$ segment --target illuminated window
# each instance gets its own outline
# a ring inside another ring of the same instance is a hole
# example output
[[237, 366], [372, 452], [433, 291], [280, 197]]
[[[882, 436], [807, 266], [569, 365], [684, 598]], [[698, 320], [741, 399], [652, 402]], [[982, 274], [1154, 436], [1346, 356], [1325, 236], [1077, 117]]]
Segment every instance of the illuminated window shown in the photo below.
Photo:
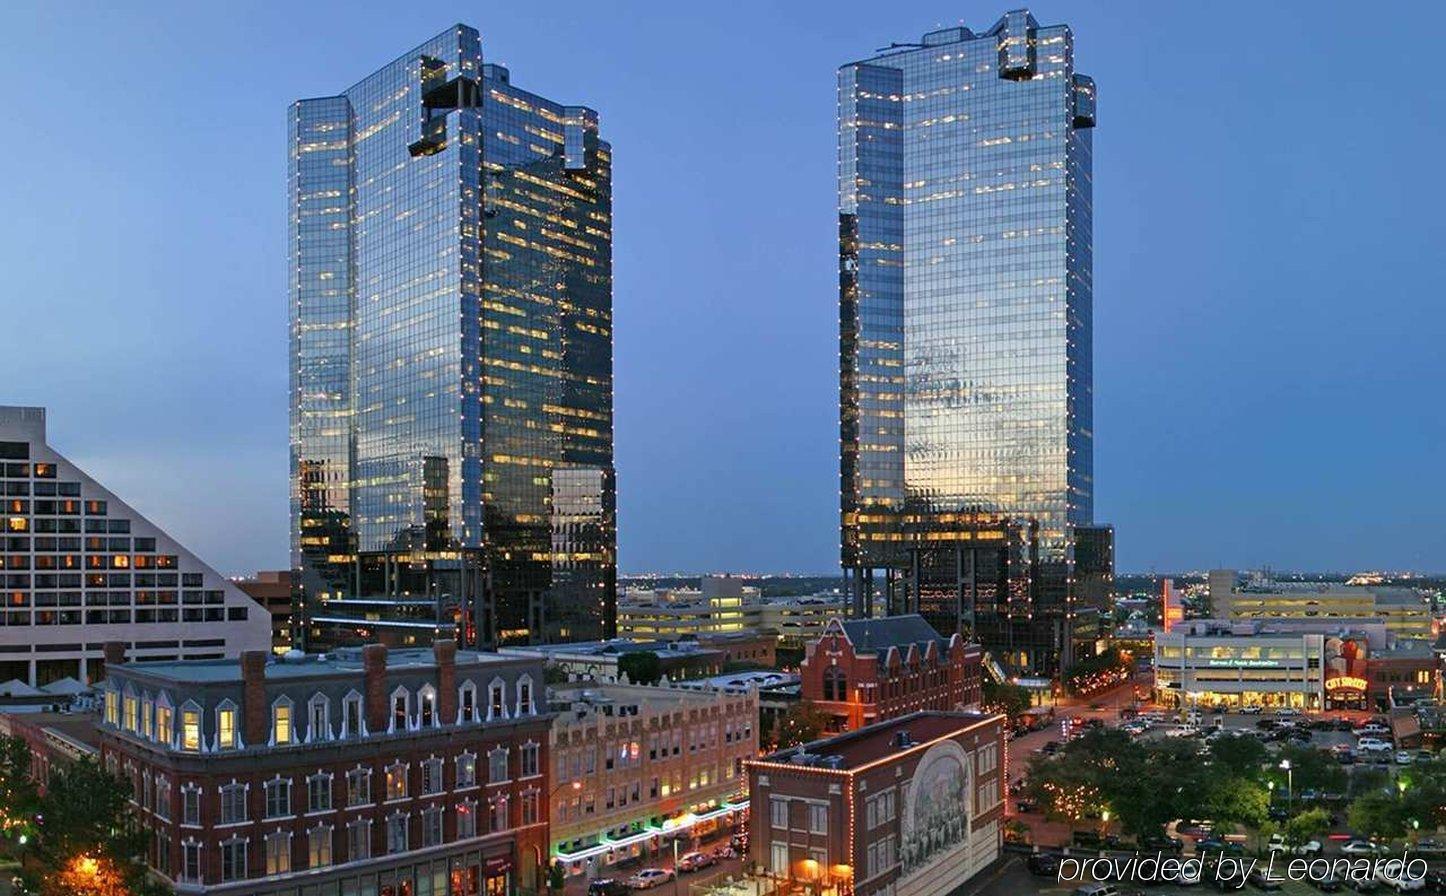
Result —
[[291, 744], [293, 741], [292, 706], [289, 700], [282, 698], [272, 707], [272, 742], [277, 745]]
[[181, 745], [183, 750], [192, 751], [199, 751], [201, 742], [200, 725], [201, 715], [198, 709], [185, 709], [182, 713], [182, 740]]
[[173, 712], [170, 706], [161, 703], [156, 706], [155, 712], [156, 740], [169, 745], [173, 738]]
[[124, 723], [123, 727], [127, 730], [133, 732], [137, 730], [138, 726], [137, 718], [138, 704], [137, 698], [133, 695], [126, 695], [123, 700], [124, 712]]
[[235, 707], [223, 704], [217, 711], [217, 741], [219, 749], [234, 749], [237, 745], [235, 721], [236, 723], [236, 712]]

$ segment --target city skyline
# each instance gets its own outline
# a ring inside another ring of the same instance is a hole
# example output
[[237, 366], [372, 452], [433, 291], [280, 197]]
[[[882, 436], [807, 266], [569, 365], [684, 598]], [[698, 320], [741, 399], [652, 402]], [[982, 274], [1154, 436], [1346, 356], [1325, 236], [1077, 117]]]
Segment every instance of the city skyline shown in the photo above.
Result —
[[[658, 568], [833, 571], [836, 548], [832, 188], [833, 74], [838, 62], [957, 20], [982, 30], [1005, 10], [931, 4], [836, 17], [756, 9], [746, 25], [676, 10], [629, 33], [615, 23], [528, 22], [511, 12], [428, 11], [332, 32], [322, 53], [292, 54], [309, 32], [278, 12], [246, 25], [217, 12], [144, 21], [100, 16], [89, 30], [42, 9], [7, 9], [8, 30], [35, 38], [3, 64], [20, 70], [65, 44], [108, 72], [99, 83], [72, 70], [57, 74], [43, 107], [85, 94], [88, 124], [108, 135], [106, 166], [68, 139], [55, 141], [50, 165], [35, 166], [31, 142], [12, 139], [0, 158], [30, 175], [0, 188], [0, 203], [16, 211], [2, 241], [15, 295], [30, 295], [51, 321], [82, 315], [98, 326], [81, 339], [67, 327], [46, 327], [11, 349], [19, 370], [41, 370], [63, 351], [74, 372], [63, 378], [18, 375], [7, 401], [51, 407], [55, 444], [121, 493], [149, 496], [139, 508], [228, 574], [285, 566], [285, 393], [283, 218], [271, 186], [284, 168], [274, 111], [298, 95], [319, 95], [455, 21], [477, 18], [492, 56], [527, 72], [528, 89], [594, 105], [623, 162], [618, 165], [617, 403], [620, 557], [624, 572]], [[1104, 123], [1096, 175], [1097, 480], [1104, 482], [1093, 516], [1117, 526], [1119, 570], [1224, 565], [1439, 570], [1443, 533], [1433, 523], [1442, 493], [1431, 463], [1446, 434], [1430, 386], [1443, 370], [1428, 337], [1443, 324], [1423, 271], [1440, 228], [1428, 215], [1442, 187], [1411, 176], [1411, 148], [1437, 145], [1443, 125], [1419, 115], [1430, 81], [1419, 57], [1390, 72], [1359, 69], [1327, 92], [1319, 84], [1361, 40], [1364, 6], [1288, 23], [1267, 54], [1225, 53], [1206, 13], [1057, 3], [1031, 6], [1040, 21], [1067, 21], [1081, 40], [1081, 66], [1104, 85]], [[147, 48], [215, 32], [203, 42], [229, 83], [242, 72], [224, 119], [186, 107], [216, 73]], [[748, 32], [771, 73], [712, 72]], [[720, 31], [682, 48], [652, 45], [671, 29], [706, 26]], [[11, 128], [38, 121], [42, 97], [20, 96]], [[710, 147], [742, 121], [748, 134], [725, 155]], [[92, 235], [86, 265], [71, 253], [80, 226]], [[201, 508], [189, 500], [199, 485], [222, 501]], [[816, 36], [790, 55], [775, 50], [810, 30]], [[227, 176], [205, 180], [207, 164], [225, 165]], [[608, 57], [590, 82], [578, 73]], [[1423, 27], [1441, 10], [1420, 5]]]

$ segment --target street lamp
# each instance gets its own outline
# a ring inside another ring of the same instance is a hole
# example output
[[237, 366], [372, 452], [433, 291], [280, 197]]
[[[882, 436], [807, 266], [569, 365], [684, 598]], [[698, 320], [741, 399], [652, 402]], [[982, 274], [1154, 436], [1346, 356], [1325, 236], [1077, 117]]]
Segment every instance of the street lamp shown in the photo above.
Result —
[[1293, 810], [1293, 768], [1289, 759], [1283, 759], [1279, 767], [1287, 772], [1288, 805]]

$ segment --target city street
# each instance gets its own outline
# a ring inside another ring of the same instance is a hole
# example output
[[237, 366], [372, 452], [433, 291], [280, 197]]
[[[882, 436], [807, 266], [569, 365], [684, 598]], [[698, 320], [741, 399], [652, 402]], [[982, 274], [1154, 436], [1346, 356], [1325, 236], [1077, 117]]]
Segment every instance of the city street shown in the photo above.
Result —
[[[696, 872], [685, 872], [670, 881], [648, 891], [663, 896], [673, 896], [675, 889], [678, 894], [687, 894], [691, 886], [730, 876], [740, 876], [744, 866], [744, 858], [722, 859], [715, 864]], [[601, 869], [590, 878], [586, 875], [579, 875], [569, 878], [563, 892], [564, 896], [585, 896], [590, 880], [603, 879], [626, 880], [641, 869], [648, 868], [673, 869], [673, 856], [670, 848], [653, 860], [632, 864], [622, 869]], [[727, 830], [721, 830], [713, 836], [703, 840], [695, 847], [688, 848], [706, 852], [727, 844], [732, 833]], [[681, 843], [679, 856], [686, 853]]]

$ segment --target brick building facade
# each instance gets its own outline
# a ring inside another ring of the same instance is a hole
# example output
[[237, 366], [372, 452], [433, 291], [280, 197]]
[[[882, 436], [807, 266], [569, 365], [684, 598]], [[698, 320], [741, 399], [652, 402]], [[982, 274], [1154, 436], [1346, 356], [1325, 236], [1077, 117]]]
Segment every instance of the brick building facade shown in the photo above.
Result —
[[801, 695], [831, 715], [830, 731], [849, 731], [917, 711], [949, 711], [978, 708], [981, 700], [982, 651], [978, 645], [965, 643], [958, 633], [944, 639], [922, 616], [914, 614], [891, 617], [830, 621], [819, 638], [806, 646], [805, 658], [801, 666]]
[[751, 806], [750, 862], [756, 874], [773, 881], [805, 882], [811, 892], [841, 896], [928, 896], [952, 892], [998, 858], [1002, 839], [1005, 747], [1002, 716], [977, 713], [918, 712], [783, 751], [749, 763]]
[[152, 835], [149, 862], [177, 893], [264, 896], [498, 896], [538, 886], [548, 844], [549, 729], [539, 661], [457, 650], [454, 642], [442, 641], [431, 648], [389, 651], [379, 644], [332, 654], [276, 658], [258, 650], [229, 661], [120, 664], [119, 645], [109, 645], [100, 734], [103, 764], [132, 781], [136, 815]]

